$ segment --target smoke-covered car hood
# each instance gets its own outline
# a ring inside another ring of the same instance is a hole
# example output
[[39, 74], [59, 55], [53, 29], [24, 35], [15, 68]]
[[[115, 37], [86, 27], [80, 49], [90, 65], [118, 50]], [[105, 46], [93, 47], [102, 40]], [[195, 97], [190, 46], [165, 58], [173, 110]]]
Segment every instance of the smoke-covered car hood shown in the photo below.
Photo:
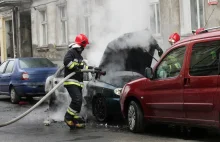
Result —
[[[145, 69], [147, 67], [151, 67], [152, 62], [155, 50], [158, 50], [158, 54], [160, 55], [164, 52], [162, 50], [157, 43], [157, 41], [153, 38], [148, 30], [144, 30], [142, 31], [141, 31], [130, 33], [125, 34], [109, 43], [104, 53], [101, 61], [99, 67], [106, 71], [108, 75], [110, 73], [111, 74], [117, 71], [131, 71], [144, 75]], [[107, 78], [110, 79], [112, 78]]]

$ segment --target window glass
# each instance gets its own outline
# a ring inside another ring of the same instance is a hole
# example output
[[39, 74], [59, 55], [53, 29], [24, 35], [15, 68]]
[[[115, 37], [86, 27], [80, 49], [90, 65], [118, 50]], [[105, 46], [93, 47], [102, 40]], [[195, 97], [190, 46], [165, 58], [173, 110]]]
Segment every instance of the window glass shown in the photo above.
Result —
[[182, 67], [183, 62], [185, 53], [186, 47], [181, 47], [177, 49], [175, 49], [168, 54], [163, 60], [157, 68], [155, 76], [155, 79], [163, 79], [167, 78], [174, 77], [178, 76]]
[[14, 68], [14, 61], [10, 61], [7, 66], [6, 71], [5, 69], [5, 73], [12, 73], [12, 72]]
[[160, 16], [159, 3], [154, 3], [150, 5], [150, 9], [151, 13], [150, 18], [150, 25], [151, 31], [155, 34], [156, 34], [160, 33]]
[[21, 69], [22, 68], [37, 68], [52, 67], [56, 67], [56, 65], [51, 62], [51, 61], [46, 58], [28, 58], [24, 59], [20, 59], [19, 61]]
[[204, 26], [204, 1], [202, 0], [190, 0], [191, 10], [191, 23], [192, 29], [197, 29]]
[[201, 43], [195, 44], [192, 48], [192, 52], [190, 64], [190, 69], [189, 71], [190, 75], [195, 76], [205, 76], [214, 75], [218, 75], [218, 71], [219, 55], [220, 45], [220, 41], [212, 41], [210, 42]]
[[3, 63], [2, 64], [0, 67], [0, 73], [3, 73], [7, 64], [7, 61]]

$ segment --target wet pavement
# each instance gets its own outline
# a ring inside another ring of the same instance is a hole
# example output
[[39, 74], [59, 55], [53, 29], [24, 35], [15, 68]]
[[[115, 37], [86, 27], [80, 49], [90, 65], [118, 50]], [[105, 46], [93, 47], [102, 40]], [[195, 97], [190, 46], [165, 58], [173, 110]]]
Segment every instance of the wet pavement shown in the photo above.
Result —
[[[0, 142], [68, 142], [72, 141], [87, 142], [186, 142], [220, 142], [220, 134], [218, 131], [212, 130], [205, 131], [201, 130], [197, 130], [195, 134], [193, 134], [187, 141], [182, 137], [181, 133], [170, 127], [160, 125], [148, 127], [145, 133], [141, 134], [134, 134], [128, 131], [127, 127], [122, 120], [114, 120], [107, 124], [102, 124], [96, 123], [91, 117], [85, 129], [69, 130], [63, 122], [59, 122], [53, 123], [49, 126], [44, 126], [43, 122], [47, 117], [47, 104], [45, 103], [21, 120], [11, 125], [4, 127], [0, 128]], [[0, 96], [0, 123], [10, 120], [14, 118], [22, 113], [32, 106], [37, 101], [34, 101], [25, 105], [19, 105], [11, 104], [9, 98], [7, 97]]]

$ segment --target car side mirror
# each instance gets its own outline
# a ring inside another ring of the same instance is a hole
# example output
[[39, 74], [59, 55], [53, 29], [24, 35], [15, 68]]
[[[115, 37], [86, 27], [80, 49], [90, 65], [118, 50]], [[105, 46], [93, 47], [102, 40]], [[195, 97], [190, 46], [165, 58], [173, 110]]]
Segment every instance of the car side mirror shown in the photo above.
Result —
[[153, 69], [148, 67], [145, 69], [145, 77], [149, 79], [152, 79], [153, 77]]

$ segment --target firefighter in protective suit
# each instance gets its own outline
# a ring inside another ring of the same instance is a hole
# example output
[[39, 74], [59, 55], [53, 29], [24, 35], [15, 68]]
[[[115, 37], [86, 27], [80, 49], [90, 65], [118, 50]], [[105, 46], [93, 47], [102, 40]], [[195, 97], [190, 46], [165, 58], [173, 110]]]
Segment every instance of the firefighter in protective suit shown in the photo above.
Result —
[[[166, 57], [166, 62], [164, 62], [160, 68], [158, 70], [158, 77], [160, 78], [164, 78], [173, 77], [179, 74], [177, 73], [180, 71], [181, 67], [180, 63], [179, 63], [177, 58], [175, 56], [169, 55], [170, 56]], [[180, 37], [178, 33], [175, 33], [171, 34], [168, 40], [171, 45], [173, 45], [180, 40]]]
[[64, 82], [64, 85], [68, 92], [72, 100], [68, 108], [67, 109], [64, 120], [66, 124], [71, 128], [69, 129], [77, 128], [81, 128], [85, 127], [85, 120], [80, 116], [79, 115], [81, 109], [82, 103], [82, 98], [83, 78], [83, 73], [78, 71], [81, 69], [90, 68], [83, 62], [83, 58], [81, 55], [82, 52], [85, 48], [87, 44], [89, 44], [88, 38], [83, 34], [76, 35], [75, 42], [69, 45], [69, 50], [66, 54], [64, 58], [65, 71], [64, 74], [65, 77], [71, 73], [76, 71], [76, 74], [71, 77], [71, 78]]

